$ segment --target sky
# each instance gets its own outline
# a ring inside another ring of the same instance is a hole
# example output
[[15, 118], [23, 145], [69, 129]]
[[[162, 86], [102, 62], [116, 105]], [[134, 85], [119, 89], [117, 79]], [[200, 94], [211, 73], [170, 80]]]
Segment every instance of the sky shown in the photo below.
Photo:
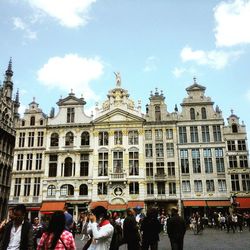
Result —
[[193, 83], [193, 77], [197, 77], [197, 82], [206, 87], [206, 96], [210, 96], [215, 103], [221, 109], [225, 119], [230, 116], [232, 110], [246, 125], [250, 133], [250, 118], [249, 114], [250, 100], [250, 56], [250, 0], [210, 0], [204, 1], [194, 0], [39, 0], [0, 0], [0, 63], [1, 81], [4, 81], [4, 74], [10, 58], [12, 56], [14, 76], [14, 93], [19, 89], [21, 106], [19, 110], [22, 114], [34, 98], [44, 113], [49, 114], [51, 107], [57, 108], [56, 103], [61, 96], [65, 97], [73, 90], [77, 97], [83, 96], [87, 102], [85, 109], [89, 115], [98, 101], [99, 105], [104, 101], [109, 90], [115, 87], [115, 77], [114, 72], [120, 72], [122, 81], [122, 87], [128, 90], [130, 97], [136, 102], [141, 99], [144, 112], [150, 96], [150, 91], [154, 91], [156, 87], [164, 93], [166, 103], [169, 112], [173, 112], [176, 103], [180, 109], [180, 104], [187, 95], [185, 88]]

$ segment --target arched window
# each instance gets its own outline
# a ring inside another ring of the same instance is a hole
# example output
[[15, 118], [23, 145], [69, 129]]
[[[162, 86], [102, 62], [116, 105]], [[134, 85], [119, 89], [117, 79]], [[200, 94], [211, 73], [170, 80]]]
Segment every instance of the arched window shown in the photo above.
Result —
[[234, 133], [238, 133], [238, 128], [237, 124], [232, 124], [232, 132]]
[[23, 125], [21, 126], [25, 126], [25, 120], [22, 120], [21, 124]]
[[81, 135], [81, 145], [86, 146], [90, 145], [89, 144], [89, 140], [90, 138], [89, 137], [89, 133], [85, 131], [85, 133], [84, 131]]
[[85, 184], [81, 184], [79, 188], [79, 195], [88, 195], [88, 186]]
[[63, 196], [73, 196], [74, 194], [74, 188], [73, 186], [68, 184], [65, 184], [61, 186], [60, 191], [60, 195]]
[[43, 125], [43, 121], [44, 120], [40, 119], [40, 125]]
[[66, 135], [65, 140], [65, 146], [73, 146], [74, 142], [74, 136], [72, 132], [68, 132]]
[[161, 121], [161, 111], [160, 106], [155, 106], [155, 120], [157, 121]]
[[202, 107], [201, 109], [202, 119], [207, 119], [206, 108]]
[[58, 147], [59, 143], [59, 135], [56, 133], [52, 133], [51, 136], [50, 146], [54, 146]]
[[31, 116], [30, 121], [30, 126], [34, 126], [35, 124], [35, 116]]
[[64, 168], [64, 176], [72, 176], [73, 165], [72, 162], [72, 158], [68, 157], [65, 159]]
[[55, 196], [56, 194], [56, 189], [55, 185], [49, 185], [47, 189], [47, 196]]
[[194, 108], [190, 108], [190, 118], [191, 120], [195, 120], [195, 112]]

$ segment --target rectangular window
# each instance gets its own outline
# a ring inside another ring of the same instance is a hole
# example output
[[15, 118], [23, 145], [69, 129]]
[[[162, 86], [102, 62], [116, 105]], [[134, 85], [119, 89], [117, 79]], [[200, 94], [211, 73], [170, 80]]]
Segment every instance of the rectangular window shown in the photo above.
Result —
[[193, 173], [201, 173], [200, 155], [199, 149], [192, 149], [192, 159], [193, 169]]
[[117, 151], [119, 152], [113, 152], [113, 172], [116, 173], [123, 173], [123, 152]]
[[235, 151], [236, 149], [235, 141], [231, 140], [229, 141], [227, 141], [227, 145], [228, 151]]
[[49, 158], [49, 177], [56, 177], [57, 175], [57, 164], [58, 156], [56, 155], [50, 155]]
[[147, 158], [149, 158], [153, 157], [153, 153], [152, 144], [145, 144], [145, 153]]
[[243, 174], [241, 175], [242, 181], [243, 192], [244, 191], [245, 191], [249, 192], [250, 190], [250, 178], [249, 174]]
[[14, 192], [14, 197], [19, 197], [20, 196], [21, 184], [21, 178], [17, 178], [15, 179]]
[[214, 180], [206, 180], [206, 188], [207, 192], [214, 192], [215, 191], [214, 184]]
[[241, 151], [245, 151], [246, 149], [246, 141], [244, 140], [238, 140], [238, 150]]
[[172, 143], [168, 143], [166, 144], [167, 152], [167, 157], [174, 157], [174, 144]]
[[191, 126], [190, 129], [190, 138], [192, 143], [196, 143], [199, 142], [198, 134], [198, 130], [197, 126]]
[[211, 149], [209, 148], [205, 149], [203, 149], [204, 164], [205, 166], [205, 173], [213, 173], [212, 157]]
[[89, 154], [81, 154], [80, 159], [80, 176], [88, 176], [89, 168]]
[[103, 132], [99, 132], [99, 146], [107, 146], [109, 142], [109, 137], [108, 132], [104, 131]]
[[38, 147], [43, 146], [43, 144], [44, 132], [43, 131], [39, 131], [38, 133], [38, 137], [37, 144]]
[[165, 194], [165, 182], [157, 182], [157, 191], [158, 195], [162, 195]]
[[227, 191], [226, 180], [222, 179], [218, 179], [218, 191], [221, 192], [226, 192]]
[[138, 145], [139, 141], [139, 134], [137, 130], [131, 130], [133, 131], [129, 131], [128, 134], [128, 141], [129, 145]]
[[240, 191], [239, 179], [239, 175], [237, 174], [233, 174], [232, 173], [231, 178], [232, 191]]
[[176, 195], [176, 183], [174, 182], [169, 182], [169, 195]]
[[98, 183], [98, 195], [107, 195], [107, 183], [105, 182], [100, 182], [102, 183]]
[[182, 181], [182, 191], [185, 192], [191, 192], [190, 181], [188, 180], [184, 180], [186, 181]]
[[129, 152], [129, 175], [139, 175], [139, 152]]
[[167, 163], [168, 173], [169, 178], [170, 177], [174, 177], [175, 175], [175, 162], [169, 162]]
[[213, 132], [214, 142], [221, 142], [222, 138], [221, 140], [221, 132], [220, 125], [214, 125], [213, 128]]
[[162, 140], [163, 138], [163, 133], [162, 129], [155, 129], [155, 139], [158, 140]]
[[157, 162], [156, 165], [156, 176], [161, 177], [165, 177], [164, 164], [164, 162]]
[[67, 123], [74, 123], [75, 113], [75, 109], [73, 108], [67, 108]]
[[35, 177], [34, 180], [34, 187], [33, 196], [39, 196], [40, 194], [40, 188], [41, 178], [39, 177]]
[[19, 147], [24, 147], [25, 145], [25, 133], [23, 132], [22, 131], [19, 135]]
[[18, 170], [18, 171], [23, 169], [23, 154], [18, 154], [17, 157], [17, 166], [16, 170]]
[[232, 168], [237, 168], [237, 156], [235, 155], [230, 155], [229, 158], [229, 167]]
[[108, 153], [106, 152], [101, 152], [103, 153], [99, 153], [99, 157], [98, 172], [98, 176], [107, 176], [108, 172]]
[[223, 149], [221, 148], [215, 148], [216, 165], [216, 166], [218, 174], [219, 173], [224, 173], [225, 171], [224, 161], [223, 154]]
[[248, 168], [248, 156], [246, 155], [240, 155], [239, 157], [240, 167], [243, 168]]
[[153, 177], [153, 162], [147, 162], [146, 165], [146, 176], [149, 177]]
[[209, 126], [205, 125], [206, 126], [201, 126], [202, 134], [202, 142], [210, 142], [210, 141]]
[[173, 129], [166, 129], [166, 139], [173, 139]]
[[41, 170], [42, 166], [42, 153], [37, 153], [36, 156], [36, 168], [35, 166], [36, 170]]
[[147, 195], [153, 195], [154, 193], [154, 184], [152, 183], [147, 183]]
[[33, 147], [34, 145], [34, 132], [29, 132], [28, 139], [28, 147]]
[[179, 127], [179, 143], [182, 144], [187, 143], [187, 138], [186, 127]]
[[156, 157], [159, 158], [163, 158], [164, 156], [163, 143], [157, 143], [155, 144], [156, 148]]
[[181, 164], [181, 168], [182, 174], [189, 174], [189, 165], [188, 154], [188, 150], [186, 149], [181, 149], [180, 152]]
[[202, 185], [202, 181], [200, 180], [195, 180], [194, 183], [194, 191], [197, 192], [202, 192], [203, 190]]
[[32, 166], [33, 154], [27, 154], [26, 165], [26, 170], [32, 170]]
[[139, 194], [139, 183], [137, 182], [131, 182], [129, 185], [129, 194], [133, 194], [131, 195], [135, 194]]
[[117, 145], [122, 145], [123, 138], [123, 134], [122, 131], [115, 131], [114, 134], [114, 144]]
[[31, 178], [25, 178], [24, 187], [24, 196], [30, 196], [30, 192], [31, 182]]
[[152, 140], [152, 131], [150, 130], [145, 130], [145, 140]]

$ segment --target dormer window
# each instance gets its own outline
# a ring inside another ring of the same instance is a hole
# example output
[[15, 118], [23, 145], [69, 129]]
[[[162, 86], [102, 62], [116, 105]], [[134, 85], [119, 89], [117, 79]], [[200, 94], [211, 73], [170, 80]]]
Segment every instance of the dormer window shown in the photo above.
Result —
[[161, 111], [160, 106], [155, 106], [155, 120], [157, 121], [161, 121]]
[[207, 119], [206, 108], [202, 107], [201, 109], [202, 119]]
[[238, 133], [238, 128], [237, 124], [232, 124], [232, 132], [234, 133]]
[[25, 120], [22, 120], [21, 124], [22, 122], [22, 126], [25, 126]]
[[194, 108], [190, 108], [190, 118], [191, 120], [195, 120], [195, 112]]
[[74, 122], [75, 114], [75, 109], [73, 108], [67, 108], [67, 123], [73, 123]]
[[32, 116], [30, 119], [30, 126], [34, 126], [35, 124], [35, 116]]
[[43, 120], [41, 118], [40, 123], [41, 127], [43, 124]]

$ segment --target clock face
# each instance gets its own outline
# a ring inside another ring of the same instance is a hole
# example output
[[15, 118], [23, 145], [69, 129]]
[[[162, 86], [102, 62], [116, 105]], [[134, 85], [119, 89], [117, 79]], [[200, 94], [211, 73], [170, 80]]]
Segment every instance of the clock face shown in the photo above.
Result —
[[121, 196], [123, 192], [122, 188], [120, 187], [116, 187], [114, 190], [114, 194], [117, 196]]

